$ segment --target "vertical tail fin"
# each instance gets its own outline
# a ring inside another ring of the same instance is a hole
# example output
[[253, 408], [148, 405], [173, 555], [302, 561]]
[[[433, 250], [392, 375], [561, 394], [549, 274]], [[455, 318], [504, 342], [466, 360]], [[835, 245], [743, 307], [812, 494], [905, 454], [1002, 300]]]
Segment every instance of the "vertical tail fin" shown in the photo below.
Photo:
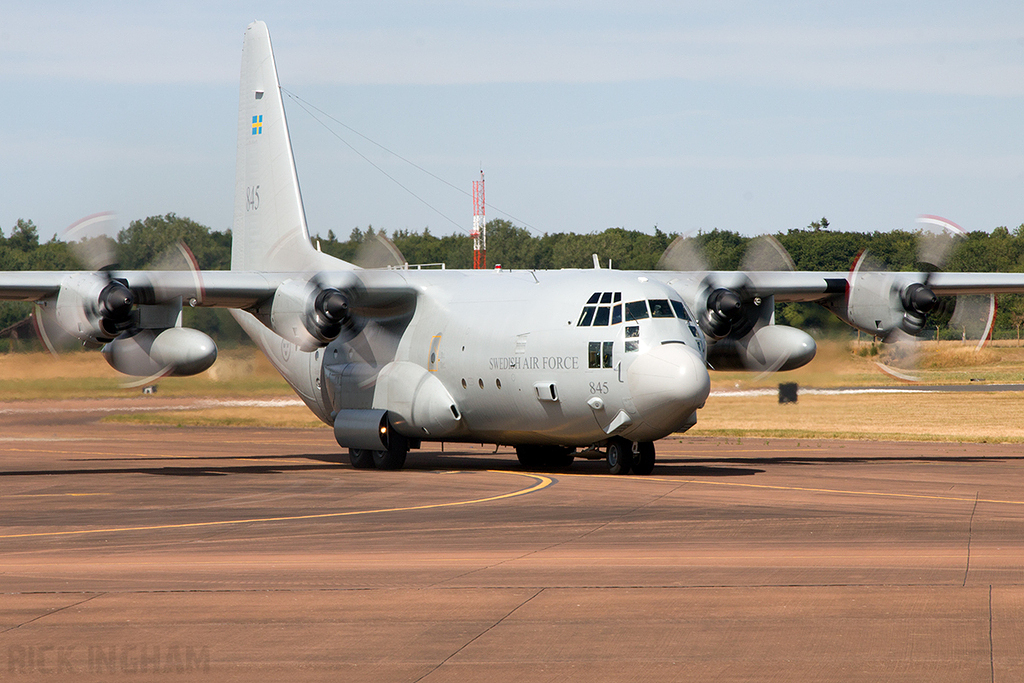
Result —
[[247, 27], [243, 43], [239, 105], [236, 181], [232, 235], [232, 270], [299, 271], [308, 270], [316, 264], [318, 254], [310, 243], [270, 37], [265, 23], [257, 21]]

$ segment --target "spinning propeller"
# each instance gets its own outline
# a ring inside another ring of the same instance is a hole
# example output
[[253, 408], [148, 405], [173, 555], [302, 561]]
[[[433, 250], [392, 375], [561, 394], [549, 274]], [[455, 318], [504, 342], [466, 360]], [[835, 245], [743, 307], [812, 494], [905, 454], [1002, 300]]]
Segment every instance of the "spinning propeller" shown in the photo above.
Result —
[[[387, 293], [370, 295], [362, 283], [359, 269], [342, 271], [322, 271], [285, 281], [278, 287], [265, 320], [273, 330], [302, 350], [309, 352], [338, 340], [345, 342], [363, 362], [374, 367], [393, 357], [400, 339], [402, 322], [411, 310], [407, 297], [389, 298]], [[407, 263], [393, 242], [383, 235], [378, 233], [364, 239], [354, 262], [363, 270], [404, 267]]]
[[[890, 357], [890, 364], [876, 363], [882, 371], [903, 381], [920, 381], [917, 376], [905, 370], [917, 368], [921, 362], [918, 337], [923, 331], [930, 315], [941, 311], [941, 302], [930, 286], [935, 273], [942, 270], [957, 244], [966, 237], [966, 231], [951, 221], [935, 216], [921, 216], [917, 261], [923, 267], [920, 273], [899, 273], [890, 271], [866, 251], [859, 256], [850, 272], [848, 291], [842, 309], [835, 312], [854, 326], [889, 344], [886, 355]], [[979, 350], [988, 339], [995, 316], [995, 296], [958, 296], [950, 326], [962, 330], [965, 338], [979, 338]]]
[[38, 333], [45, 346], [54, 355], [79, 343], [93, 347], [109, 342], [132, 327], [135, 296], [123, 282], [112, 277], [111, 270], [116, 266], [115, 241], [108, 235], [116, 226], [116, 216], [108, 211], [89, 216], [69, 226], [63, 233], [64, 241], [70, 244], [74, 254], [91, 272], [74, 273], [66, 278], [58, 295], [35, 305], [35, 317]]
[[715, 369], [741, 369], [759, 371], [758, 380], [777, 371], [799, 367], [813, 359], [816, 347], [810, 336], [795, 328], [774, 325], [774, 297], [760, 295], [753, 279], [755, 273], [794, 271], [794, 262], [779, 241], [765, 234], [750, 241], [742, 259], [739, 271], [711, 271], [706, 258], [699, 252], [694, 239], [681, 236], [676, 238], [659, 260], [657, 267], [664, 270], [680, 271], [680, 279], [669, 282], [688, 300], [693, 302], [701, 329], [712, 341], [708, 349], [708, 362]]
[[217, 350], [213, 340], [200, 331], [180, 326], [183, 297], [193, 304], [202, 299], [202, 279], [195, 258], [184, 244], [179, 243], [156, 264], [163, 272], [155, 272], [133, 291], [127, 280], [114, 276], [116, 244], [110, 235], [116, 228], [115, 214], [103, 213], [87, 217], [69, 227], [62, 235], [81, 262], [91, 270], [67, 274], [62, 282], [58, 293], [38, 303], [35, 314], [39, 336], [52, 354], [80, 343], [90, 347], [102, 346], [105, 358], [119, 372], [144, 378], [121, 385], [128, 387], [138, 386], [168, 375], [193, 375], [206, 369], [216, 360]]
[[669, 246], [660, 258], [656, 267], [661, 270], [682, 271], [693, 275], [699, 280], [694, 293], [700, 325], [705, 334], [713, 339], [721, 339], [727, 336], [742, 336], [748, 332], [763, 318], [770, 318], [770, 310], [765, 316], [764, 299], [758, 296], [748, 273], [758, 271], [791, 271], [795, 269], [792, 259], [778, 240], [771, 236], [763, 235], [750, 241], [744, 254], [739, 271], [711, 271], [706, 258], [699, 252], [696, 239], [686, 236], [679, 236]]

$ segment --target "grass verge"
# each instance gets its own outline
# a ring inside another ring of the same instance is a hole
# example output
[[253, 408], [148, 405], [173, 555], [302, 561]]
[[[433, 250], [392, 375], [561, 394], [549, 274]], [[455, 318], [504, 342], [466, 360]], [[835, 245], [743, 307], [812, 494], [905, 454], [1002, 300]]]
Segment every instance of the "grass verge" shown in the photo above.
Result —
[[1024, 392], [969, 392], [955, 394], [930, 392], [925, 393], [830, 395], [801, 395], [797, 404], [779, 404], [776, 396], [748, 396], [710, 397], [705, 408], [698, 412], [698, 424], [686, 434], [699, 436], [818, 438], [927, 441], [1024, 443]]

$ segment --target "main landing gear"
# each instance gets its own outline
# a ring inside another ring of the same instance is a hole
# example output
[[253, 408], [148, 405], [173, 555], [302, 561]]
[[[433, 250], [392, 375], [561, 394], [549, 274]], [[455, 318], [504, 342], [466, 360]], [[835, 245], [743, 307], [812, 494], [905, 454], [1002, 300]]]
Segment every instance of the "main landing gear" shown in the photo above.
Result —
[[610, 474], [628, 474], [631, 470], [634, 474], [643, 475], [649, 475], [653, 470], [655, 463], [655, 450], [653, 442], [633, 442], [621, 437], [614, 437], [608, 441], [606, 448], [606, 457]]
[[526, 470], [563, 471], [570, 467], [574, 459], [574, 449], [567, 447], [555, 446], [521, 445], [516, 447], [517, 459]]
[[349, 457], [351, 465], [355, 468], [360, 469], [399, 470], [404, 467], [408, 448], [403, 444], [393, 446], [387, 450], [349, 449]]
[[650, 475], [655, 467], [655, 448], [653, 442], [634, 442], [622, 437], [614, 437], [609, 439], [603, 452], [595, 448], [589, 448], [577, 453], [570, 447], [530, 445], [516, 445], [516, 454], [521, 465], [526, 470], [556, 472], [568, 469], [576, 457], [593, 460], [606, 459], [611, 474], [629, 474]]

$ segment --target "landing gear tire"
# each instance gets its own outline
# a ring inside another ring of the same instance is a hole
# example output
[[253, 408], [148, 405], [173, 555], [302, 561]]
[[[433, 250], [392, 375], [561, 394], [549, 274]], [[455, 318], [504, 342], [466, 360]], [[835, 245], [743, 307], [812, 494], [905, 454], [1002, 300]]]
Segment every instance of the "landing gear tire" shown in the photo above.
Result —
[[516, 455], [522, 467], [529, 471], [534, 471], [542, 469], [545, 463], [544, 454], [540, 447], [531, 445], [523, 445], [521, 446], [516, 446]]
[[571, 466], [574, 459], [574, 449], [560, 446], [516, 445], [517, 458], [524, 468], [531, 471], [563, 471]]
[[373, 451], [362, 449], [349, 449], [349, 461], [354, 468], [361, 469], [372, 469], [375, 465]]
[[633, 473], [639, 475], [648, 475], [652, 473], [655, 465], [655, 448], [653, 442], [640, 442], [638, 445], [638, 453], [633, 463], [632, 468]]
[[545, 466], [548, 471], [557, 472], [564, 471], [570, 468], [574, 460], [574, 449], [562, 447], [550, 447], [545, 456]]
[[406, 448], [397, 448], [393, 447], [385, 451], [372, 451], [373, 463], [378, 470], [399, 470], [403, 468], [406, 460], [407, 452]]
[[609, 468], [610, 473], [616, 475], [624, 475], [629, 473], [633, 465], [632, 445], [630, 441], [620, 437], [616, 437], [609, 440], [606, 449], [606, 458]]

